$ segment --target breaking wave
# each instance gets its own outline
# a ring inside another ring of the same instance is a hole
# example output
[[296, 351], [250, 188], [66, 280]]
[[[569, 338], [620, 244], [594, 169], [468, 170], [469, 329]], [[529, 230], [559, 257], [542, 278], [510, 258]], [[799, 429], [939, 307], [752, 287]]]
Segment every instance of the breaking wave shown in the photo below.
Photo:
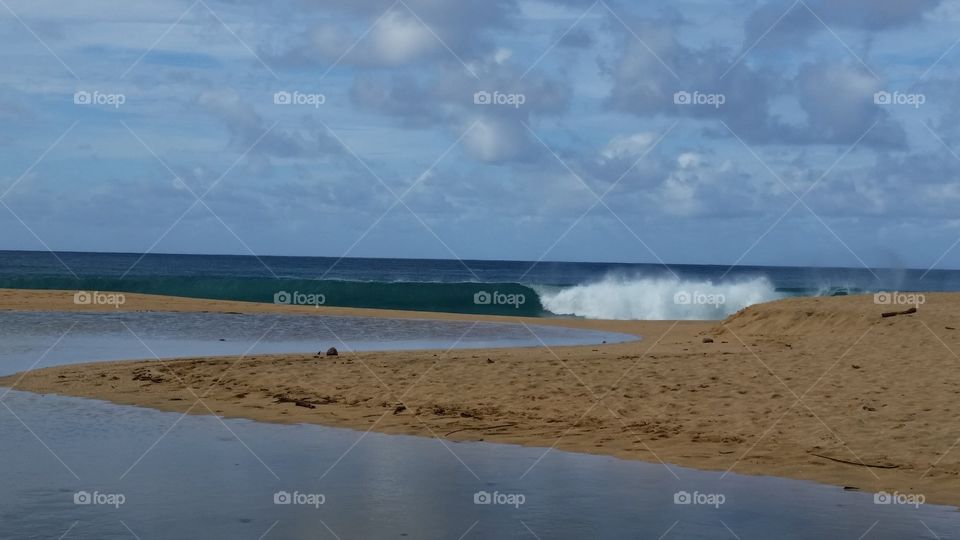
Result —
[[699, 320], [722, 319], [747, 306], [782, 298], [788, 295], [777, 291], [772, 283], [765, 277], [718, 283], [706, 280], [701, 281], [672, 278], [634, 278], [608, 277], [600, 281], [563, 288], [535, 287], [545, 310], [557, 315], [570, 315], [593, 319], [644, 320]]

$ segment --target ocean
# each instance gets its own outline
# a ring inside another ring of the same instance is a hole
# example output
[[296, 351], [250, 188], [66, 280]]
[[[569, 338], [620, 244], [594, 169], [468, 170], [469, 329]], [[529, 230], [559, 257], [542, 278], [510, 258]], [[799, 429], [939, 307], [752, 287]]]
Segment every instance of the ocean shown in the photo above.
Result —
[[555, 262], [305, 257], [8, 251], [0, 251], [0, 288], [127, 292], [242, 301], [543, 317], [566, 316], [611, 319], [721, 319], [749, 305], [785, 297], [871, 293], [886, 291], [960, 291], [960, 270], [946, 270], [684, 265]]

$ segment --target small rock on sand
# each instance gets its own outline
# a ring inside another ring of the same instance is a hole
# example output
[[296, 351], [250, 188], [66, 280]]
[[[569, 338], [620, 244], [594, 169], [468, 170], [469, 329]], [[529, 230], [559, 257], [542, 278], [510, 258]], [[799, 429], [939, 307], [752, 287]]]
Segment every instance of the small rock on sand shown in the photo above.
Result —
[[334, 347], [330, 347], [326, 352], [326, 356], [338, 356], [338, 350]]

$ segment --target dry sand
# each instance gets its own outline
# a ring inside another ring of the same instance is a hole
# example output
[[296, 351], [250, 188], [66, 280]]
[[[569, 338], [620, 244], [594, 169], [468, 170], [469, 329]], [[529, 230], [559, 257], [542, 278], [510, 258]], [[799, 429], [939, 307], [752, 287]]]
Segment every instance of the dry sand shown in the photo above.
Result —
[[[960, 506], [960, 358], [952, 351], [960, 351], [960, 294], [928, 294], [916, 314], [880, 318], [891, 306], [875, 306], [872, 296], [794, 299], [754, 306], [722, 322], [598, 321], [508, 318], [354, 309], [297, 307], [173, 298], [130, 294], [121, 310], [265, 312], [472, 320], [491, 320], [581, 327], [643, 335], [644, 340], [621, 344], [546, 348], [358, 353], [329, 357], [310, 354], [101, 363], [56, 367], [0, 378], [0, 385], [22, 390], [93, 398], [165, 410], [288, 423], [312, 423], [391, 433], [404, 433], [462, 441], [482, 440], [602, 454], [707, 469], [812, 480], [863, 489], [923, 493], [928, 501]], [[115, 309], [73, 305], [71, 291], [0, 291], [0, 309], [35, 310]]]

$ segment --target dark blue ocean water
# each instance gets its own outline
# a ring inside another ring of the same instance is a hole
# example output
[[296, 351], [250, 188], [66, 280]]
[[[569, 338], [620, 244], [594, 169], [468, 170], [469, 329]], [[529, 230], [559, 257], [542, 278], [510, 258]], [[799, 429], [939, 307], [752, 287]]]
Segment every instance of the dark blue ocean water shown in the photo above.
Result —
[[777, 267], [546, 262], [243, 256], [0, 251], [0, 288], [18, 288], [137, 292], [205, 298], [263, 302], [313, 303], [321, 300], [324, 305], [511, 315], [638, 319], [665, 319], [720, 318], [751, 304], [791, 295], [855, 294], [882, 291], [960, 291], [960, 271], [949, 270]]

